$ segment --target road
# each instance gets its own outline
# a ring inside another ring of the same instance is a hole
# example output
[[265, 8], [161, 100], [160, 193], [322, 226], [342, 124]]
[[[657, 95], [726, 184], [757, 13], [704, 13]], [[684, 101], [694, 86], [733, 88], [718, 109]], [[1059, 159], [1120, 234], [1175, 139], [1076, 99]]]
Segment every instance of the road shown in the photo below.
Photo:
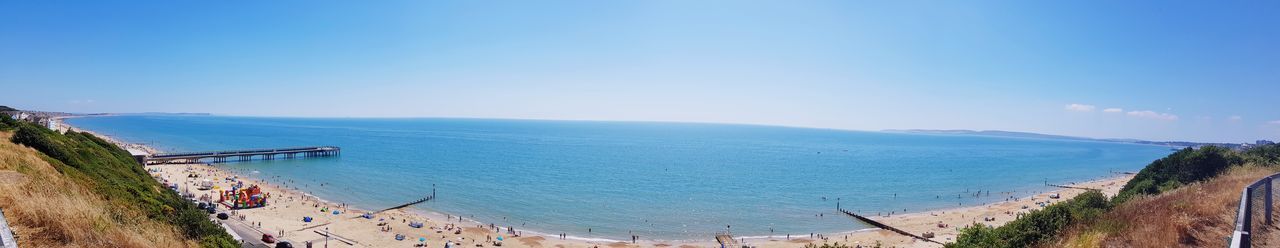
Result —
[[231, 231], [235, 235], [241, 237], [243, 241], [242, 247], [249, 248], [267, 248], [274, 247], [274, 244], [268, 244], [262, 241], [261, 238], [264, 233], [247, 223], [235, 219], [219, 220], [214, 217], [213, 220], [220, 222]]

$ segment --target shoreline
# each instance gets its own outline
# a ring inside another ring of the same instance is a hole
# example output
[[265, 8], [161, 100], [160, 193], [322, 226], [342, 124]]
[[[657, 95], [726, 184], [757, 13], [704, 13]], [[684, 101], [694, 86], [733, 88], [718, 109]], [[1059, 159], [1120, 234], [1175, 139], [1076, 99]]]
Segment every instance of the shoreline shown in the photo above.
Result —
[[[872, 219], [913, 233], [934, 232], [937, 236], [932, 239], [945, 243], [953, 242], [959, 228], [965, 227], [965, 221], [1000, 226], [1012, 219], [1005, 217], [1040, 208], [1035, 201], [1048, 199], [1048, 194], [1059, 193], [1062, 200], [1069, 199], [1084, 190], [1060, 188], [1018, 197], [1014, 200], [1002, 200], [978, 205], [937, 209], [919, 212], [898, 213], [888, 216], [866, 216]], [[156, 168], [167, 173], [152, 173], [158, 181], [179, 183], [172, 168], [183, 167], [185, 172], [194, 169], [206, 173], [246, 179], [245, 184], [252, 182], [272, 193], [272, 198], [290, 201], [271, 202], [266, 208], [237, 210], [247, 218], [287, 231], [283, 238], [295, 241], [295, 245], [301, 245], [302, 241], [315, 239], [292, 239], [294, 235], [311, 236], [306, 233], [289, 233], [284, 222], [303, 222], [299, 220], [274, 219], [265, 216], [273, 213], [258, 210], [278, 210], [281, 203], [286, 210], [298, 205], [297, 210], [304, 210], [307, 204], [320, 208], [324, 206], [336, 207], [342, 204], [325, 200], [295, 188], [271, 182], [270, 177], [258, 177], [253, 174], [199, 164], [145, 165], [148, 170]], [[935, 247], [940, 246], [876, 228], [859, 229], [816, 235], [812, 237], [771, 235], [758, 235], [734, 237], [746, 244], [761, 247], [798, 247], [807, 244], [838, 242], [853, 245], [869, 245], [877, 242], [887, 245], [918, 247]], [[413, 229], [400, 225], [392, 228], [435, 231], [435, 234], [444, 234], [435, 239], [427, 238], [428, 243], [440, 243], [442, 239], [476, 242], [483, 236], [505, 235], [505, 230], [496, 231], [481, 222], [449, 214], [419, 209], [389, 210], [391, 219], [422, 221], [424, 229]], [[623, 240], [571, 236], [561, 240], [558, 234], [516, 229], [522, 236], [509, 238], [504, 246], [533, 247], [554, 246], [559, 247], [597, 247], [601, 245], [612, 247], [657, 247], [678, 246], [683, 248], [720, 246], [711, 236], [704, 240], [675, 240], [641, 239], [636, 243], [627, 243]], [[361, 227], [340, 228], [334, 234], [361, 233], [360, 243], [375, 244], [379, 247], [418, 244], [409, 237], [436, 236], [432, 234], [411, 236], [393, 231], [381, 232], [380, 226], [368, 225]], [[1111, 175], [1100, 179], [1070, 185], [1101, 189], [1109, 196], [1113, 196], [1118, 189], [1134, 175]], [[161, 151], [148, 146], [123, 142], [112, 137], [59, 122], [58, 130], [73, 130], [92, 134], [127, 149], [135, 149], [153, 154]], [[362, 213], [371, 211], [344, 207], [341, 215], [351, 215], [346, 212]], [[397, 241], [389, 237], [387, 233], [406, 235], [406, 241]], [[978, 216], [997, 217], [994, 221], [977, 221]], [[439, 231], [449, 227], [457, 227], [453, 235]], [[292, 211], [288, 214], [298, 215], [306, 212]], [[183, 180], [184, 185], [195, 183], [190, 180]], [[1000, 193], [1007, 198], [1015, 194]], [[374, 229], [373, 234], [363, 229]], [[943, 223], [946, 227], [932, 224]]]

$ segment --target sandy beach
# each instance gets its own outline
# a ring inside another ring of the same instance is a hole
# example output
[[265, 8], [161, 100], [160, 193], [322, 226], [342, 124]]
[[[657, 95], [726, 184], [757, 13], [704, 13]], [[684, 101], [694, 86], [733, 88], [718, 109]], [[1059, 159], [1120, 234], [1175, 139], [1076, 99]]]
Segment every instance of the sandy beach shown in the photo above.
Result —
[[[229, 189], [234, 182], [242, 181], [246, 185], [259, 185], [272, 196], [267, 207], [237, 210], [230, 221], [239, 221], [258, 227], [259, 232], [279, 235], [283, 231], [282, 238], [300, 244], [307, 241], [323, 242], [324, 238], [319, 232], [329, 231], [354, 243], [337, 246], [372, 247], [414, 247], [420, 238], [425, 238], [429, 247], [442, 247], [445, 240], [470, 247], [493, 246], [498, 237], [503, 237], [502, 247], [668, 247], [719, 247], [715, 240], [698, 241], [662, 242], [642, 240], [634, 244], [628, 243], [562, 239], [555, 235], [536, 235], [518, 230], [524, 237], [511, 237], [505, 227], [492, 228], [481, 223], [433, 214], [415, 213], [399, 210], [383, 212], [370, 219], [359, 217], [370, 210], [347, 208], [340, 203], [328, 202], [283, 186], [235, 174], [223, 169], [203, 164], [166, 164], [146, 166], [160, 182], [177, 184], [180, 192], [217, 199], [216, 190], [197, 190], [198, 183], [205, 179], [213, 181], [218, 189]], [[1055, 202], [1059, 199], [1049, 199], [1050, 194], [1059, 193], [1062, 199], [1069, 199], [1085, 190], [1063, 189], [1014, 200], [977, 206], [933, 211], [869, 217], [886, 224], [917, 234], [935, 232], [937, 241], [948, 242], [954, 239], [961, 227], [974, 223], [998, 226], [1014, 219], [1016, 214], [1040, 208], [1036, 203], [1046, 201]], [[863, 231], [821, 234], [814, 237], [793, 235], [788, 239], [784, 236], [749, 238], [741, 239], [742, 243], [759, 247], [800, 247], [806, 244], [839, 243], [871, 245], [878, 241], [886, 245], [905, 247], [940, 247], [936, 244], [922, 241], [884, 230], [872, 229]], [[1074, 187], [1097, 188], [1112, 196], [1133, 176], [1125, 175], [1106, 179], [1075, 184]], [[425, 227], [415, 228], [408, 226], [409, 222], [423, 222]], [[304, 222], [302, 217], [314, 217], [312, 223]], [[395, 240], [397, 234], [406, 236], [404, 241]], [[333, 215], [332, 210], [338, 210], [341, 214]], [[983, 221], [987, 216], [995, 220]]]
[[[267, 207], [231, 211], [232, 217], [227, 222], [243, 223], [261, 234], [272, 234], [303, 248], [305, 242], [324, 243], [326, 231], [334, 236], [327, 242], [334, 247], [424, 247], [443, 247], [447, 240], [454, 247], [492, 247], [499, 243], [501, 247], [715, 247], [721, 246], [712, 237], [702, 240], [672, 241], [639, 240], [635, 243], [568, 238], [562, 239], [556, 234], [541, 234], [515, 228], [518, 235], [511, 235], [506, 227], [489, 225], [444, 214], [415, 211], [395, 210], [379, 213], [372, 218], [360, 217], [372, 210], [349, 208], [340, 203], [328, 202], [287, 186], [287, 182], [271, 182], [271, 175], [257, 175], [250, 172], [238, 172], [204, 164], [164, 164], [145, 166], [159, 182], [177, 185], [179, 192], [197, 197], [217, 200], [217, 190], [229, 189], [233, 184], [258, 185], [271, 196]], [[1080, 189], [1059, 188], [1053, 191], [1041, 192], [1028, 197], [1026, 193], [990, 192], [991, 197], [999, 197], [1007, 200], [988, 204], [882, 216], [875, 213], [861, 213], [876, 221], [916, 234], [933, 232], [935, 241], [946, 243], [953, 241], [961, 228], [975, 223], [1000, 226], [1014, 219], [1017, 214], [1042, 208], [1039, 203], [1055, 203], [1063, 199], [1069, 199], [1085, 191]], [[882, 229], [866, 229], [839, 233], [778, 235], [769, 237], [737, 237], [740, 244], [758, 247], [802, 247], [808, 244], [837, 243], [855, 245], [873, 245], [878, 242], [886, 246], [907, 247], [942, 247], [938, 244], [919, 240]], [[1114, 195], [1133, 175], [1117, 175], [1103, 179], [1069, 184], [1073, 187], [1101, 189], [1108, 196]], [[159, 151], [143, 145], [123, 143], [106, 136], [97, 135], [128, 149], [152, 153]], [[215, 183], [214, 190], [199, 190], [198, 185], [203, 179]], [[422, 228], [410, 227], [411, 222], [424, 223]], [[1060, 199], [1050, 199], [1050, 194], [1060, 194]], [[313, 217], [312, 222], [304, 222], [303, 217]], [[242, 238], [258, 240], [261, 235]], [[1009, 199], [1015, 195], [1023, 196], [1016, 199]], [[395, 240], [401, 234], [404, 240]]]

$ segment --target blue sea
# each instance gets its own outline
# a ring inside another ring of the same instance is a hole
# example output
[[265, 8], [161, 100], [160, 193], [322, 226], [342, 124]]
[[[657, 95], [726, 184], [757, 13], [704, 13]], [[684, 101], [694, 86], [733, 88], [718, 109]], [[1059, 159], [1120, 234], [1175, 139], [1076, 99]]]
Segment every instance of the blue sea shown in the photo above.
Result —
[[[576, 237], [625, 240], [633, 233], [650, 240], [707, 240], [728, 228], [738, 236], [828, 233], [868, 228], [835, 212], [837, 197], [845, 208], [865, 212], [915, 212], [1000, 201], [1008, 197], [997, 192], [1015, 191], [1019, 197], [1049, 189], [1044, 183], [1078, 182], [1112, 176], [1111, 171], [1136, 171], [1171, 152], [1168, 147], [1104, 142], [953, 135], [912, 134], [724, 124], [421, 118], [405, 119], [319, 118], [283, 118], [157, 115], [74, 118], [65, 122], [133, 143], [143, 143], [170, 152], [328, 145], [341, 146], [341, 157], [228, 163], [216, 165], [239, 171], [258, 171], [250, 177], [296, 181], [293, 185], [324, 199], [366, 209], [382, 209], [426, 196], [436, 184], [439, 199], [419, 206], [415, 210], [460, 215], [476, 221], [544, 233], [566, 233]], [[978, 191], [994, 191], [990, 197], [971, 197]]]

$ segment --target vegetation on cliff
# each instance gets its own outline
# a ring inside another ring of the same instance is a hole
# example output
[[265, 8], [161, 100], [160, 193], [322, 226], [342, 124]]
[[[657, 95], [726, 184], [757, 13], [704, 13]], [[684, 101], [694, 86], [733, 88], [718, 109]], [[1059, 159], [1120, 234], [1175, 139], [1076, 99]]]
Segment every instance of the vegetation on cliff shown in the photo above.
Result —
[[[9, 168], [25, 177], [42, 178], [41, 180], [8, 185], [14, 189], [1, 194], [7, 200], [0, 204], [18, 205], [39, 202], [55, 205], [43, 206], [27, 206], [14, 211], [19, 217], [14, 221], [40, 231], [23, 236], [32, 239], [78, 245], [93, 244], [113, 247], [154, 246], [174, 246], [173, 241], [164, 237], [166, 231], [174, 233], [183, 241], [180, 246], [225, 247], [238, 247], [237, 243], [218, 226], [209, 220], [206, 214], [174, 192], [166, 189], [152, 178], [127, 152], [112, 144], [87, 133], [73, 132], [61, 134], [33, 124], [6, 119], [1, 120], [5, 128], [15, 129], [10, 133], [4, 133], [12, 143], [28, 147], [24, 148], [11, 144], [5, 144], [5, 153], [22, 158], [23, 149], [38, 151], [37, 155], [42, 161], [15, 159], [4, 159], [2, 168]], [[63, 182], [69, 189], [62, 191], [41, 188], [46, 181]], [[118, 237], [106, 236], [100, 230], [117, 230]], [[65, 209], [78, 209], [88, 213], [59, 213]], [[88, 198], [73, 201], [42, 198]], [[142, 235], [132, 239], [128, 235]], [[149, 231], [155, 233], [131, 233]], [[47, 167], [53, 170], [39, 170]]]
[[[996, 228], [978, 224], [964, 228], [955, 242], [946, 247], [1019, 247], [1042, 246], [1051, 243], [1066, 245], [1061, 234], [1068, 229], [1077, 230], [1073, 235], [1094, 235], [1084, 238], [1068, 235], [1073, 240], [1092, 240], [1085, 243], [1097, 244], [1120, 227], [1130, 226], [1129, 221], [1141, 221], [1134, 214], [1112, 213], [1113, 209], [1123, 210], [1127, 213], [1138, 211], [1151, 205], [1158, 205], [1172, 209], [1200, 209], [1197, 214], [1208, 216], [1205, 209], [1216, 210], [1215, 214], [1233, 212], [1229, 204], [1222, 204], [1239, 195], [1240, 187], [1223, 187], [1218, 185], [1237, 185], [1245, 178], [1252, 176], [1257, 179], [1259, 170], [1253, 170], [1254, 174], [1231, 177], [1230, 183], [1218, 183], [1211, 187], [1197, 185], [1247, 164], [1256, 164], [1260, 168], [1272, 168], [1280, 158], [1280, 145], [1263, 145], [1240, 151], [1212, 146], [1197, 148], [1186, 148], [1154, 161], [1141, 170], [1121, 190], [1116, 196], [1109, 200], [1099, 192], [1089, 192], [1039, 210], [1034, 210], [1018, 219]], [[1168, 206], [1152, 203], [1154, 198], [1160, 198], [1162, 193], [1175, 191], [1190, 184], [1197, 184], [1196, 189], [1212, 189], [1217, 191], [1198, 194], [1204, 199], [1226, 199], [1213, 204], [1208, 203], [1200, 204], [1187, 197], [1180, 198], [1176, 206]], [[1176, 219], [1175, 212], [1166, 212], [1166, 219]], [[1198, 208], [1186, 207], [1198, 204], [1206, 206]], [[1186, 223], [1172, 226], [1194, 226]], [[1191, 216], [1188, 212], [1178, 216]]]

